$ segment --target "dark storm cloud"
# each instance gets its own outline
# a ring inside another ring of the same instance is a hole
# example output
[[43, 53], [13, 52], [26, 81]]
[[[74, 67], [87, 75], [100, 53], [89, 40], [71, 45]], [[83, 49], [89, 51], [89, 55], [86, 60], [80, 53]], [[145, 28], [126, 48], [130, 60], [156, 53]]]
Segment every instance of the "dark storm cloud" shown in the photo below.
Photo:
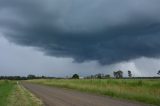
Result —
[[30, 46], [35, 47], [43, 51], [48, 55], [60, 57], [70, 57], [75, 59], [75, 61], [80, 62], [93, 60], [97, 60], [102, 64], [110, 64], [118, 62], [125, 61], [141, 57], [159, 57], [160, 55], [160, 13], [160, 1], [156, 0], [120, 0], [122, 1], [114, 0], [26, 0], [0, 0], [0, 30], [7, 39], [18, 44], [26, 46]]

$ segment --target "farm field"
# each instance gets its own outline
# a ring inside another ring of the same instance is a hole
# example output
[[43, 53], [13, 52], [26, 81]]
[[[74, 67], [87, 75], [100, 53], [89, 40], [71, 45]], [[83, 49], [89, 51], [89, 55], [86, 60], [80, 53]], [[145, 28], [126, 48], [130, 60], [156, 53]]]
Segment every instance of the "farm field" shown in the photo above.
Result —
[[22, 106], [23, 103], [23, 106], [42, 106], [42, 102], [38, 99], [32, 94], [19, 84], [18, 85], [16, 81], [1, 80], [0, 83], [0, 106]]
[[141, 102], [155, 105], [160, 106], [160, 80], [145, 80], [127, 79], [93, 79], [89, 80], [83, 79], [79, 80], [69, 79], [70, 80], [62, 79], [38, 79], [36, 80], [31, 80], [27, 81], [30, 82], [45, 85], [59, 87], [73, 89], [81, 91], [93, 93], [97, 94], [110, 96], [114, 98], [119, 98], [124, 99]]

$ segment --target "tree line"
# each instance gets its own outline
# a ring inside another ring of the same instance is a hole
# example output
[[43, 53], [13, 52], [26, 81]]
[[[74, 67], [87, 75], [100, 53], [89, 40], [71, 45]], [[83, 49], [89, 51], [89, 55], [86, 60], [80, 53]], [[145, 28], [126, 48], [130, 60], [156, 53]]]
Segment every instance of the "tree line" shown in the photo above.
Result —
[[[61, 78], [54, 77], [40, 76], [36, 76], [31, 74], [25, 77], [26, 76], [0, 76], [0, 80], [6, 80], [4, 79], [13, 80], [22, 80], [37, 79], [63, 79]], [[119, 70], [118, 71], [114, 71], [113, 74], [113, 78], [120, 79], [124, 78], [124, 79], [128, 78], [126, 79], [130, 78], [137, 79], [155, 79], [160, 78], [160, 77], [134, 77], [133, 78], [132, 73], [129, 69], [128, 72], [128, 77], [123, 77], [123, 71]], [[97, 74], [84, 77], [84, 79], [107, 79], [112, 77], [108, 74], [103, 74], [99, 73]], [[66, 79], [80, 79], [80, 76], [77, 74], [73, 74], [73, 76], [69, 78]], [[160, 70], [156, 73], [159, 75], [160, 75]]]
[[[119, 71], [114, 71], [113, 73], [113, 77], [112, 78], [120, 79], [124, 78], [122, 79], [132, 79], [130, 78], [135, 79], [159, 79], [160, 77], [156, 76], [158, 77], [133, 77], [132, 73], [129, 69], [128, 72], [128, 77], [124, 77], [124, 75], [122, 74], [124, 74], [122, 70], [117, 70]], [[87, 79], [104, 79], [111, 78], [109, 74], [104, 75], [106, 74], [99, 74], [101, 73], [97, 74], [85, 77]], [[156, 73], [159, 75], [160, 75], [160, 70]]]
[[10, 80], [23, 80], [36, 79], [52, 79], [56, 77], [51, 77], [41, 76], [29, 75], [27, 76], [0, 76], [0, 80], [7, 80], [5, 79]]

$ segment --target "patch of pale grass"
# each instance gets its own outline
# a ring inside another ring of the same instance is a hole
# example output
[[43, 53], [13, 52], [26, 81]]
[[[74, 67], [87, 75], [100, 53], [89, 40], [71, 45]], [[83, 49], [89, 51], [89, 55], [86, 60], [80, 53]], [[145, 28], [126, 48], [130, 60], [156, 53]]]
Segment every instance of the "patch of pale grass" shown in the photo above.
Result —
[[8, 101], [9, 101], [7, 106], [43, 106], [43, 103], [40, 101], [42, 100], [40, 100], [27, 90], [22, 86], [20, 84], [16, 84], [16, 85], [11, 95], [9, 96]]

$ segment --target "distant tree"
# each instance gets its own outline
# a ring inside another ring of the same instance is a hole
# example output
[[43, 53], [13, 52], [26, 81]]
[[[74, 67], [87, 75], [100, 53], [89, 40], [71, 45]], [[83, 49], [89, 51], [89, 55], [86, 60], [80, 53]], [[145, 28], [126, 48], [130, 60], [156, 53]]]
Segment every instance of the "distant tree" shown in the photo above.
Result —
[[74, 74], [72, 77], [72, 79], [79, 79], [79, 75], [78, 74]]
[[157, 74], [160, 75], [160, 69]]
[[101, 75], [100, 73], [96, 75], [96, 78], [101, 79], [102, 79], [102, 73]]
[[27, 78], [26, 77], [16, 76], [0, 76], [0, 80], [27, 80]]
[[119, 78], [123, 78], [123, 71], [120, 70], [116, 72], [118, 72], [118, 74]]
[[113, 72], [114, 77], [117, 78], [123, 78], [123, 73], [120, 69], [119, 71]]
[[47, 78], [45, 76], [41, 76], [42, 80], [43, 79]]
[[117, 74], [118, 73], [114, 71], [113, 74], [113, 75], [116, 79]]
[[94, 75], [91, 75], [90, 78], [93, 79], [94, 77]]
[[132, 76], [132, 74], [130, 70], [128, 70], [128, 77], [131, 78]]
[[35, 75], [31, 75], [31, 74], [26, 77], [29, 79], [35, 79], [37, 77]]
[[110, 75], [108, 74], [103, 77], [105, 78], [110, 78]]

